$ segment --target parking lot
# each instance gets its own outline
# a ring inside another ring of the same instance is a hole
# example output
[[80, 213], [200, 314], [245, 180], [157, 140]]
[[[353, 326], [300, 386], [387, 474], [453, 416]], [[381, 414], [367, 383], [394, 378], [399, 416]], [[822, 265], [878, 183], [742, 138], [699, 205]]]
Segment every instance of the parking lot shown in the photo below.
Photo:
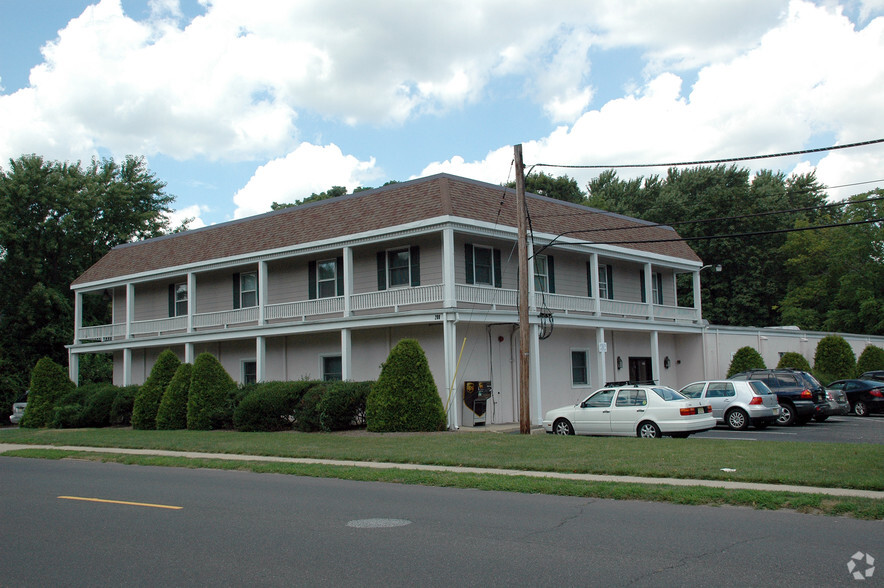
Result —
[[743, 440], [816, 442], [858, 443], [884, 444], [884, 415], [872, 415], [868, 417], [851, 416], [832, 416], [822, 423], [812, 421], [805, 425], [788, 427], [772, 426], [764, 430], [758, 430], [751, 427], [744, 431], [734, 431], [721, 424], [713, 430], [691, 436], [695, 438], [736, 439]]

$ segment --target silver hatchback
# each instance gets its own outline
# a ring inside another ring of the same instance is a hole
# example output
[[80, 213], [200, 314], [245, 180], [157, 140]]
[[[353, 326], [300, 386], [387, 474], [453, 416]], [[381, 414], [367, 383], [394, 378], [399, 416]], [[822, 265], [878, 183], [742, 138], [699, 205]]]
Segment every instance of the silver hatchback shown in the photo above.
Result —
[[724, 380], [694, 382], [686, 386], [679, 392], [690, 398], [705, 400], [711, 406], [717, 422], [726, 424], [732, 430], [745, 430], [751, 423], [755, 428], [762, 429], [775, 423], [780, 414], [780, 407], [776, 396], [765, 383], [755, 380], [740, 381]]

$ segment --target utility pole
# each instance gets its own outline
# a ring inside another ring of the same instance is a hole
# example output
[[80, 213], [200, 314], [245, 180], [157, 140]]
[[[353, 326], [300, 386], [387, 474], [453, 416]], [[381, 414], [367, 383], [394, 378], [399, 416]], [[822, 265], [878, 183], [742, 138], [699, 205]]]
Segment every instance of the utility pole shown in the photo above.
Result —
[[529, 265], [527, 243], [527, 215], [525, 190], [524, 167], [522, 153], [522, 144], [514, 145], [514, 152], [516, 188], [518, 242], [519, 284], [518, 302], [519, 306], [519, 331], [520, 335], [519, 358], [519, 400], [520, 434], [530, 434], [529, 377], [530, 353], [530, 329], [528, 315], [528, 293]]

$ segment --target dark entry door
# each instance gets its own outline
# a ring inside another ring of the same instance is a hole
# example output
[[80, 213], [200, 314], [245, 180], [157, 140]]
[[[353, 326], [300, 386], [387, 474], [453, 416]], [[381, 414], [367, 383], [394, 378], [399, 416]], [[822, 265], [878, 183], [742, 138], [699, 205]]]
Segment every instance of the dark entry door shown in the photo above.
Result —
[[648, 382], [652, 380], [652, 366], [650, 357], [629, 357], [629, 380], [633, 382]]

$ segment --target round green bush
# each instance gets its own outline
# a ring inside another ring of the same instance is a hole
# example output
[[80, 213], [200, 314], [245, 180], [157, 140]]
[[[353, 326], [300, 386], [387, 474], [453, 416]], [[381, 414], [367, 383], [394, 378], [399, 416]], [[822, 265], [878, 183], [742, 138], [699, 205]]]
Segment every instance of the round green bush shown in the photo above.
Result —
[[37, 428], [49, 426], [54, 418], [53, 410], [58, 400], [66, 394], [76, 389], [74, 383], [70, 380], [62, 367], [46, 356], [38, 361], [32, 372], [28, 398], [28, 403], [19, 426], [27, 428]]
[[248, 392], [237, 405], [233, 417], [234, 427], [240, 431], [275, 431], [291, 429], [295, 420], [295, 414], [297, 406], [305, 392], [312, 386], [313, 382], [301, 381], [293, 382], [266, 382], [252, 385], [248, 387]]
[[728, 378], [738, 373], [752, 369], [763, 369], [767, 367], [758, 351], [751, 347], [746, 346], [737, 350], [733, 357], [726, 376]]
[[202, 353], [194, 360], [192, 378], [187, 407], [187, 430], [206, 430], [232, 427], [234, 398], [237, 391], [236, 384], [216, 358], [209, 353]]
[[125, 387], [119, 388], [111, 406], [110, 415], [110, 424], [113, 426], [129, 426], [131, 422], [135, 397], [140, 387], [137, 385], [131, 385]]
[[110, 418], [112, 405], [118, 393], [119, 389], [111, 384], [104, 383], [102, 384], [92, 384], [79, 387], [84, 393], [83, 408], [80, 426], [85, 427], [105, 427], [110, 425]]
[[327, 431], [333, 431], [344, 430], [365, 425], [365, 419], [366, 401], [373, 383], [369, 381], [363, 382], [337, 381], [339, 382], [330, 382], [318, 406], [320, 416], [319, 419], [322, 430]]
[[294, 425], [297, 430], [305, 432], [317, 431], [321, 429], [319, 405], [326, 392], [329, 383], [324, 381], [313, 381], [301, 397], [295, 407], [294, 421]]
[[69, 428], [78, 428], [82, 426], [81, 423], [82, 418], [83, 406], [79, 404], [66, 404], [53, 407], [53, 415], [49, 427], [54, 428], [62, 429]]
[[818, 378], [827, 383], [835, 380], [853, 377], [856, 367], [856, 359], [853, 351], [849, 344], [843, 337], [836, 335], [829, 335], [820, 340], [817, 346], [814, 358], [814, 371]]
[[379, 378], [369, 395], [366, 404], [366, 420], [367, 430], [378, 432], [436, 431], [444, 429], [446, 422], [446, 417], [439, 393], [434, 381], [424, 351], [415, 339], [402, 339], [392, 350], [387, 360], [383, 365]]
[[804, 371], [810, 371], [811, 367], [807, 359], [799, 353], [795, 352], [785, 352], [777, 364], [777, 368], [789, 368]]
[[861, 354], [857, 362], [856, 371], [857, 378], [863, 373], [875, 370], [884, 370], [884, 349], [873, 345], [867, 345]]
[[171, 430], [186, 429], [187, 421], [187, 403], [192, 377], [193, 365], [188, 363], [181, 363], [165, 390], [158, 409], [156, 420], [156, 429], [161, 430]]
[[134, 401], [132, 417], [132, 426], [136, 429], [152, 430], [157, 428], [156, 421], [159, 405], [165, 390], [181, 363], [176, 354], [169, 349], [165, 349], [158, 357], [149, 376], [139, 390]]

